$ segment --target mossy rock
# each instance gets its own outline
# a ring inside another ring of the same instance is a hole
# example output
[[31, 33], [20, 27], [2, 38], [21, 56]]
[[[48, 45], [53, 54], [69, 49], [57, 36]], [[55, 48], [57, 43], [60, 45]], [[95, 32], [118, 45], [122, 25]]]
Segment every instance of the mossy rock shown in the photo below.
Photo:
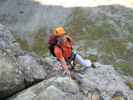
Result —
[[128, 40], [133, 43], [133, 35], [131, 33], [128, 37]]
[[90, 55], [86, 58], [88, 59], [92, 61], [92, 62], [96, 62], [97, 60], [97, 56], [95, 55]]
[[123, 70], [121, 71], [126, 72], [124, 73], [132, 76], [133, 76], [133, 70], [132, 66], [131, 66], [127, 63], [117, 63], [112, 66], [117, 70]]
[[112, 100], [125, 100], [124, 97], [118, 96], [114, 97], [113, 96]]
[[116, 69], [120, 68], [124, 70], [124, 69], [128, 68], [128, 64], [124, 63], [117, 63], [113, 65], [115, 69], [116, 67]]
[[82, 66], [80, 64], [76, 64], [75, 68], [74, 66], [74, 71], [79, 72], [80, 72]]
[[132, 82], [128, 82], [127, 84], [129, 88], [133, 90], [133, 80]]
[[116, 91], [111, 100], [127, 100], [127, 99], [123, 94], [121, 91]]
[[24, 50], [28, 50], [29, 52], [29, 46], [26, 40], [21, 39], [21, 37], [17, 35], [14, 36], [16, 40], [20, 45], [20, 47]]

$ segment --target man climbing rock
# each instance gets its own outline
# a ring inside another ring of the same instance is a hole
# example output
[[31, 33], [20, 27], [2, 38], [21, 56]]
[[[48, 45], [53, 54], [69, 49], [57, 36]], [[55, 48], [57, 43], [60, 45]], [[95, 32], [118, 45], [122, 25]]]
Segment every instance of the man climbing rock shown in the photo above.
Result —
[[66, 33], [63, 27], [58, 27], [54, 29], [52, 34], [49, 38], [48, 42], [49, 46], [48, 46], [50, 51], [52, 55], [56, 57], [56, 58], [61, 64], [64, 70], [64, 74], [65, 73], [69, 75], [70, 73], [70, 69], [73, 69], [74, 65], [78, 63], [79, 64], [82, 66], [84, 66], [84, 68], [87, 68], [93, 66], [94, 68], [94, 64], [91, 64], [93, 63], [89, 60], [85, 60], [76, 52], [74, 52], [73, 47], [73, 42], [71, 37], [67, 35], [66, 34]]

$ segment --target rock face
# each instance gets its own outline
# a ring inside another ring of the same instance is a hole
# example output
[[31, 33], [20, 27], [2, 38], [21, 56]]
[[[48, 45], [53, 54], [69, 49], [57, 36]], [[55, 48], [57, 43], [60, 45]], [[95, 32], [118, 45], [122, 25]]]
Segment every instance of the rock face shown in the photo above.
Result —
[[74, 80], [72, 80], [67, 77], [63, 78], [64, 77], [58, 77], [56, 78], [52, 78], [46, 81], [44, 81], [40, 83], [35, 86], [28, 89], [29, 90], [24, 91], [17, 96], [10, 99], [8, 100], [34, 100], [32, 99], [39, 100], [45, 100], [43, 99], [48, 100], [84, 100], [84, 98], [82, 94], [80, 93], [79, 92], [79, 88], [77, 84], [76, 84]]
[[[45, 46], [43, 42], [47, 40], [47, 37], [53, 28], [57, 26], [65, 26], [66, 31], [72, 34], [74, 38], [77, 38], [78, 42], [77, 44], [80, 44], [82, 48], [86, 48], [88, 53], [88, 50], [86, 47], [99, 50], [98, 54], [99, 60], [103, 63], [107, 64], [118, 63], [118, 62], [123, 63], [125, 60], [127, 63], [128, 69], [130, 69], [132, 74], [133, 71], [132, 66], [132, 57], [127, 56], [133, 54], [131, 48], [133, 44], [133, 34], [132, 36], [133, 30], [132, 28], [133, 26], [132, 22], [133, 18], [133, 9], [124, 6], [116, 5], [112, 5], [92, 7], [87, 7], [67, 8], [59, 6], [52, 6], [44, 5], [40, 3], [35, 0], [4, 0], [0, 1], [0, 21], [3, 25], [7, 25], [14, 33], [14, 34], [18, 34], [26, 40], [27, 40], [28, 44], [32, 45], [34, 47], [34, 51], [40, 52], [40, 50], [42, 54], [46, 53], [46, 51], [43, 52], [44, 48], [46, 48], [46, 44]], [[40, 37], [44, 37], [39, 41], [36, 36]], [[39, 32], [41, 34], [42, 31], [42, 35], [39, 36]], [[38, 46], [35, 45], [41, 44]]]
[[1, 68], [0, 73], [0, 98], [3, 97], [7, 96], [25, 87], [22, 75], [23, 74], [19, 71], [18, 66], [13, 56], [8, 54], [8, 52], [11, 52], [10, 48], [13, 46], [15, 40], [14, 38], [8, 29], [4, 26], [0, 24], [0, 70]]
[[45, 66], [39, 64], [36, 59], [36, 58], [30, 55], [26, 54], [27, 55], [19, 56], [18, 59], [19, 64], [23, 67], [21, 67], [21, 71], [24, 73], [25, 81], [29, 83], [30, 81], [31, 83], [37, 81], [44, 79], [45, 79], [46, 75], [46, 72], [43, 67]]
[[[91, 7], [87, 7], [67, 8], [59, 6], [52, 6], [44, 5], [40, 3], [35, 0], [8, 0], [2, 1], [4, 0], [0, 1], [0, 21], [3, 25], [7, 25], [12, 31], [14, 34], [18, 34], [25, 39], [30, 46], [33, 46], [32, 50], [42, 54], [46, 53], [47, 52], [43, 49], [47, 47], [44, 45], [44, 41], [48, 40], [47, 39], [47, 37], [53, 28], [57, 26], [65, 26], [66, 31], [72, 34], [73, 37], [77, 39], [76, 43], [81, 45], [81, 47], [87, 49], [86, 51], [88, 52], [88, 49], [95, 49], [100, 52], [98, 52], [98, 57], [100, 62], [107, 64], [123, 63], [127, 62], [128, 69], [132, 70], [130, 71], [132, 72], [127, 72], [132, 74], [133, 71], [132, 66], [132, 56], [130, 57], [127, 55], [132, 55], [133, 50], [131, 49], [133, 44], [133, 34], [132, 36], [133, 30], [132, 28], [133, 26], [132, 22], [133, 18], [133, 9], [123, 6], [118, 5], [114, 5]], [[41, 34], [39, 37], [39, 33]], [[38, 37], [39, 39], [36, 38]]]
[[[6, 25], [15, 32], [19, 34], [21, 34], [21, 36], [27, 36], [29, 35], [28, 33], [37, 31], [38, 30], [42, 29], [46, 32], [49, 31], [50, 28], [54, 26], [61, 25], [65, 22], [65, 17], [69, 15], [69, 11], [64, 9], [61, 8], [63, 7], [58, 7], [55, 9], [54, 7], [50, 6], [44, 6], [40, 4], [40, 3], [33, 0], [15, 0], [11, 1], [6, 1], [2, 2], [3, 3], [0, 7], [0, 22], [5, 25]], [[55, 21], [51, 20], [54, 19]], [[48, 27], [48, 31], [47, 29]], [[25, 38], [27, 37], [23, 37]], [[1, 1], [0, 2], [1, 4]], [[43, 12], [45, 13], [42, 13]]]
[[114, 95], [118, 92], [119, 92], [125, 97], [130, 100], [132, 100], [132, 95], [133, 91], [130, 91], [129, 87], [124, 83], [124, 79], [121, 78], [119, 74], [115, 71], [111, 65], [104, 65], [97, 63], [97, 68], [95, 69], [90, 69], [86, 70], [85, 74], [83, 75], [80, 74], [76, 75], [76, 79], [79, 81], [81, 88], [86, 95], [88, 95], [90, 90], [91, 91], [95, 90], [99, 90], [101, 95], [104, 100], [111, 100], [111, 99], [113, 96]]
[[116, 100], [114, 99], [123, 100], [132, 100], [133, 98], [133, 91], [129, 89], [127, 85], [123, 82], [126, 81], [122, 78], [120, 76], [113, 68], [112, 66], [108, 65], [103, 65], [98, 63], [96, 64], [97, 68], [94, 69], [92, 68], [87, 69], [84, 73], [85, 74], [77, 73], [74, 74], [75, 80], [74, 80], [69, 77], [62, 77], [59, 75], [55, 76], [57, 77], [50, 78], [32, 87], [27, 89], [8, 99], [9, 100], [33, 100], [33, 98], [36, 100], [63, 100], [61, 99], [68, 100]]
[[11, 45], [12, 47], [15, 41], [16, 41], [14, 37], [12, 35], [10, 31], [4, 26], [0, 24], [0, 48], [2, 49], [6, 49], [11, 47]]
[[28, 54], [22, 50], [21, 49], [11, 33], [6, 27], [0, 24], [0, 98], [3, 98], [11, 95], [14, 93], [23, 89], [31, 84], [32, 84], [41, 80], [45, 79], [46, 77], [45, 65], [41, 65], [37, 60], [36, 58], [29, 54]]
[[[32, 33], [44, 32], [45, 36], [49, 33], [50, 29], [56, 26], [61, 25], [65, 26], [66, 30], [72, 33], [79, 40], [81, 40], [81, 46], [82, 44], [86, 47], [90, 47], [97, 48], [96, 50], [101, 50], [103, 54], [100, 58], [101, 61], [104, 54], [108, 54], [109, 60], [105, 56], [105, 62], [108, 60], [109, 62], [122, 60], [129, 62], [132, 66], [132, 50], [133, 38], [132, 31], [133, 10], [128, 8], [123, 7], [118, 5], [108, 6], [104, 6], [92, 8], [67, 8], [52, 6], [45, 6], [33, 0], [0, 0], [0, 21], [3, 25], [0, 25], [0, 99], [10, 98], [7, 100], [64, 100], [117, 100], [115, 99], [124, 100], [133, 100], [133, 90], [130, 90], [126, 84], [125, 80], [114, 70], [112, 66], [108, 65], [97, 64], [95, 69], [89, 68], [84, 73], [74, 73], [75, 80], [68, 77], [64, 77], [59, 74], [55, 71], [53, 69], [54, 66], [49, 65], [41, 58], [34, 54], [29, 53], [21, 49], [21, 48], [12, 34], [9, 29], [16, 34], [21, 34], [29, 43], [33, 40], [27, 39], [27, 35], [33, 37]], [[112, 60], [112, 55], [116, 58]], [[31, 86], [36, 83], [39, 83], [33, 86]], [[3, 26], [7, 24], [8, 28], [5, 26]], [[87, 41], [89, 38], [89, 42]], [[78, 42], [80, 45], [80, 41]]]
[[[41, 29], [41, 30], [45, 31], [45, 34], [50, 32], [49, 31], [54, 27], [60, 25], [66, 26], [66, 27], [69, 31], [70, 32], [76, 32], [75, 34], [79, 33], [77, 32], [82, 32], [87, 31], [89, 24], [95, 23], [96, 24], [102, 25], [102, 23], [106, 22], [110, 25], [112, 25], [112, 27], [115, 31], [115, 33], [110, 35], [120, 36], [118, 35], [122, 36], [121, 37], [131, 33], [132, 29], [131, 30], [132, 24], [131, 22], [132, 18], [132, 14], [133, 12], [131, 8], [127, 8], [123, 6], [116, 5], [110, 6], [102, 6], [91, 8], [92, 7], [80, 8], [67, 8], [59, 6], [51, 6], [43, 5], [40, 3], [34, 0], [14, 0], [12, 1], [8, 0], [2, 1], [4, 0], [0, 1], [1, 4], [0, 9], [0, 22], [5, 25], [6, 25], [15, 32], [22, 35], [26, 35], [31, 32], [37, 31]], [[123, 32], [121, 28], [125, 28], [123, 30]], [[75, 14], [79, 14], [78, 16]], [[82, 23], [83, 25], [83, 26], [81, 25]], [[127, 24], [128, 21], [128, 26]], [[74, 17], [74, 21], [73, 19]]]
[[[76, 79], [70, 79], [70, 77], [64, 76], [54, 70], [54, 65], [50, 65], [50, 63], [46, 62], [49, 60], [43, 59], [34, 54], [29, 53], [22, 50], [9, 30], [5, 26], [1, 25], [0, 26], [0, 70], [0, 99], [6, 98], [12, 95], [14, 95], [7, 100], [31, 100], [35, 99], [36, 100], [48, 100], [63, 100], [61, 99], [68, 100], [100, 100], [104, 99], [105, 100], [109, 100], [117, 98], [119, 98], [131, 100], [133, 99], [133, 91], [129, 89], [125, 82], [127, 80], [125, 80], [114, 70], [112, 66], [108, 65], [103, 65], [99, 63], [96, 63], [96, 67], [95, 69], [91, 68], [87, 69], [84, 73], [80, 73], [74, 72], [73, 77]], [[33, 86], [30, 86], [40, 81], [43, 81]], [[23, 91], [21, 90], [26, 89]], [[48, 80], [43, 80], [46, 79]]]
[[5, 97], [12, 94], [13, 93], [14, 93], [24, 88], [25, 86], [24, 81], [24, 77], [23, 77], [21, 72], [18, 68], [18, 66], [15, 62], [11, 56], [10, 58], [8, 54], [5, 53], [7, 52], [2, 52], [0, 49], [0, 98], [3, 97]]

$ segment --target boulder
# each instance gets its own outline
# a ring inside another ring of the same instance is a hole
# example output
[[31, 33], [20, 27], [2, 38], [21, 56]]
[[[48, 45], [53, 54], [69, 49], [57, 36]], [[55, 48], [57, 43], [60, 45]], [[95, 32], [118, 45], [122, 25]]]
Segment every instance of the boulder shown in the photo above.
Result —
[[1, 24], [0, 25], [0, 47], [1, 49], [5, 49], [9, 48], [14, 44], [16, 40], [15, 39], [7, 27]]
[[99, 63], [95, 63], [96, 67], [97, 66], [94, 70], [93, 68], [88, 68], [86, 71], [85, 69], [83, 74], [83, 71], [81, 75], [81, 73], [74, 72], [73, 74], [73, 78], [75, 79], [70, 79], [72, 78], [66, 76], [62, 76], [59, 74], [52, 77], [47, 80], [46, 80], [19, 93], [15, 95], [8, 99], [9, 100], [33, 100], [33, 98], [36, 100], [64, 100], [62, 99], [67, 100], [114, 100], [118, 98], [121, 100], [132, 100], [133, 91], [129, 89], [125, 82], [125, 80], [115, 71], [111, 65], [103, 65]]
[[23, 73], [25, 81], [27, 82], [25, 83], [32, 83], [43, 80], [44, 79], [45, 79], [47, 74], [46, 73], [45, 68], [42, 68], [46, 66], [41, 65], [38, 63], [36, 58], [28, 54], [26, 54], [22, 56], [19, 56], [17, 60], [18, 60], [19, 65], [21, 65], [20, 69]]
[[120, 74], [117, 73], [111, 65], [104, 65], [97, 63], [96, 64], [97, 68], [94, 69], [92, 68], [87, 69], [84, 73], [85, 74], [75, 74], [75, 77], [78, 82], [79, 82], [81, 90], [82, 90], [87, 96], [89, 92], [94, 90], [98, 90], [103, 99], [108, 100], [110, 100], [114, 94], [116, 94], [119, 90], [123, 95], [123, 96], [128, 98], [131, 93], [129, 88], [126, 84], [124, 80], [120, 75]]
[[8, 56], [6, 53], [7, 52], [2, 52], [0, 49], [0, 98], [5, 98], [3, 97], [9, 96], [17, 92], [18, 91], [22, 90], [25, 86], [24, 82], [24, 78], [20, 70], [19, 69], [18, 65], [16, 63], [13, 59], [13, 58]]
[[55, 78], [51, 78], [36, 85], [24, 91], [9, 99], [7, 100], [33, 100], [33, 97], [36, 100], [45, 100], [43, 99], [48, 100], [87, 100], [87, 98], [82, 95], [79, 90], [79, 88], [76, 82], [67, 77], [53, 77]]
[[0, 98], [5, 98], [11, 95], [12, 95], [17, 92], [24, 89], [30, 85], [31, 85], [37, 82], [45, 79], [47, 74], [46, 75], [45, 66], [46, 66], [45, 63], [41, 64], [38, 60], [38, 59], [42, 60], [38, 57], [33, 56], [35, 55], [29, 54], [29, 53], [24, 51], [20, 48], [19, 43], [18, 44], [10, 31], [7, 27], [0, 24]]
[[0, 24], [0, 98], [3, 98], [7, 96], [11, 95], [16, 92], [24, 88], [25, 86], [24, 81], [24, 77], [21, 76], [23, 76], [20, 70], [19, 71], [19, 66], [18, 66], [16, 61], [12, 55], [13, 54], [11, 49], [10, 48], [14, 46], [16, 48], [18, 47], [14, 45], [15, 39], [11, 33], [6, 26]]

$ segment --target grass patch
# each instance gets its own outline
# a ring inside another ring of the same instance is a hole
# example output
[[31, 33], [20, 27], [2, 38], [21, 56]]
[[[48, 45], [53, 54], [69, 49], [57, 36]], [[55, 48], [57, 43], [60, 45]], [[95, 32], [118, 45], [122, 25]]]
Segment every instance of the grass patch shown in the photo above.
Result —
[[96, 62], [97, 60], [97, 56], [95, 55], [90, 55], [87, 57], [85, 58], [88, 59], [92, 61], [92, 62]]
[[108, 40], [104, 39], [101, 44], [102, 45], [101, 50], [102, 51], [109, 55], [119, 58], [123, 58], [127, 53], [128, 52], [127, 49], [127, 43], [125, 41], [121, 40], [107, 39]]
[[97, 40], [105, 38], [109, 38], [111, 36], [109, 35], [115, 32], [115, 30], [112, 25], [106, 22], [104, 22], [99, 25], [98, 23], [96, 24], [97, 23], [88, 26], [86, 27], [87, 33], [86, 32], [87, 38], [94, 40]]
[[[111, 34], [116, 33], [117, 35], [115, 28], [113, 27], [114, 26], [108, 23], [104, 22], [99, 25], [97, 24], [93, 24], [89, 25], [87, 24], [82, 26], [85, 26], [83, 27], [78, 25], [82, 25], [80, 22], [78, 23], [74, 26], [71, 26], [71, 23], [70, 26], [71, 27], [75, 27], [73, 29], [77, 30], [75, 32], [71, 31], [71, 30], [70, 28], [70, 32], [72, 32], [75, 37], [73, 37], [77, 40], [85, 40], [83, 39], [89, 40], [87, 39], [91, 40], [94, 40], [107, 39], [111, 37]], [[85, 29], [83, 30], [78, 30], [80, 29]], [[87, 20], [88, 22], [89, 23], [89, 20]], [[74, 34], [75, 33], [77, 34]]]
[[42, 32], [41, 32], [37, 34], [36, 35], [34, 38], [34, 43], [32, 45], [32, 50], [37, 53], [37, 54], [41, 56], [45, 55], [48, 51], [47, 44], [44, 37], [45, 37], [45, 34]]
[[44, 31], [44, 29], [42, 29], [38, 30], [35, 34], [33, 33], [29, 33], [29, 36], [31, 36], [35, 35], [34, 38], [32, 45], [29, 46], [29, 45], [26, 40], [21, 39], [18, 35], [13, 36], [15, 37], [17, 42], [19, 43], [21, 48], [24, 50], [31, 52], [34, 52], [40, 56], [45, 56], [47, 54], [48, 50], [47, 45], [47, 41], [44, 39], [46, 39]]
[[112, 100], [124, 100], [123, 97], [119, 96], [115, 96], [117, 97], [113, 97]]
[[[101, 53], [103, 58], [102, 58], [106, 64], [114, 64], [116, 60], [119, 59], [123, 59], [129, 62], [126, 58], [126, 57], [129, 58], [128, 53], [127, 47], [128, 45], [128, 41], [124, 40], [120, 39], [122, 40], [115, 39], [121, 34], [118, 33], [122, 32], [123, 28], [123, 27], [119, 26], [122, 24], [117, 23], [112, 19], [108, 17], [104, 16], [106, 17], [101, 21], [100, 16], [96, 18], [96, 19], [92, 21], [91, 18], [89, 19], [89, 13], [83, 12], [85, 11], [81, 8], [75, 8], [77, 9], [73, 9], [73, 13], [66, 19], [67, 24], [64, 26], [66, 27], [68, 32], [73, 33], [71, 34], [75, 41], [83, 40], [86, 41], [86, 42], [83, 49], [91, 48], [92, 46], [90, 42], [91, 41], [101, 41], [95, 46], [98, 50], [100, 54]], [[128, 73], [131, 75], [132, 75], [133, 69], [131, 68], [131, 64], [123, 65], [125, 64], [115, 64], [115, 68], [119, 68]], [[126, 28], [129, 32], [129, 29], [132, 33], [133, 32], [132, 29], [133, 29], [131, 26], [133, 25], [126, 26]], [[87, 59], [90, 59], [94, 61], [98, 59], [97, 58], [92, 56], [91, 57], [87, 57]], [[132, 41], [133, 41], [133, 37], [129, 36], [129, 40]], [[86, 17], [87, 15], [88, 17]], [[112, 39], [113, 37], [114, 39]]]
[[122, 70], [122, 71], [126, 73], [124, 74], [128, 74], [132, 76], [133, 76], [133, 69], [131, 65], [130, 67], [128, 63], [116, 63], [118, 64], [114, 64], [113, 67], [117, 70]]
[[93, 22], [86, 17], [86, 16], [90, 16], [82, 9], [84, 8], [77, 7], [72, 9], [72, 14], [66, 18], [66, 22], [64, 26], [66, 29], [66, 31], [70, 32], [75, 40], [79, 40], [84, 39], [84, 38], [86, 34], [83, 33], [86, 33], [86, 27], [87, 25], [91, 25], [92, 23]]
[[27, 41], [24, 40], [19, 37], [19, 36], [16, 35], [14, 36], [16, 40], [20, 45], [20, 47], [24, 50], [25, 50], [29, 51], [30, 49], [29, 50], [29, 46], [27, 42]]
[[127, 84], [129, 88], [133, 90], [133, 82], [128, 82]]
[[128, 40], [133, 43], [133, 35], [131, 33], [128, 37]]
[[116, 33], [117, 35], [116, 27], [111, 23], [110, 22], [111, 19], [107, 17], [105, 17], [101, 22], [101, 17], [99, 17], [94, 21], [91, 20], [91, 18], [89, 18], [89, 13], [85, 12], [84, 9], [80, 8], [76, 7], [78, 8], [74, 8], [72, 14], [66, 19], [66, 23], [65, 26], [68, 32], [70, 32], [75, 36], [73, 37], [77, 40], [85, 39], [98, 40], [102, 38], [110, 38], [110, 34]]

